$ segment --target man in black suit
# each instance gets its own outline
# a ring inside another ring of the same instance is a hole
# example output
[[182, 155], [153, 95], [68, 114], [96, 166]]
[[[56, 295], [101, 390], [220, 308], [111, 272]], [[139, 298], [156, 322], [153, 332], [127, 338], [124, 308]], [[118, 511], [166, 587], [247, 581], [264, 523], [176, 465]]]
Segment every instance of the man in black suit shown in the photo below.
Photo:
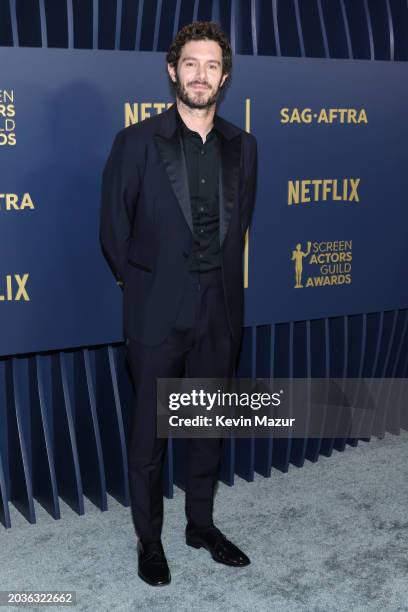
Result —
[[[132, 516], [138, 538], [139, 576], [153, 586], [170, 583], [170, 574], [161, 540], [163, 513], [162, 475], [166, 441], [156, 436], [156, 379], [188, 376], [194, 378], [227, 378], [233, 376], [242, 334], [243, 314], [243, 252], [245, 235], [254, 207], [258, 148], [254, 137], [215, 114], [217, 98], [231, 71], [232, 55], [229, 40], [215, 22], [196, 22], [185, 27], [178, 33], [167, 54], [167, 69], [176, 94], [176, 103], [164, 112], [120, 131], [115, 138], [103, 175], [100, 234], [103, 251], [124, 293], [124, 328], [128, 361], [136, 391], [129, 455], [129, 476]], [[186, 543], [197, 548], [206, 547], [215, 561], [234, 566], [248, 565], [250, 561], [213, 523], [214, 489], [217, 481], [222, 439], [189, 439], [186, 468]]]

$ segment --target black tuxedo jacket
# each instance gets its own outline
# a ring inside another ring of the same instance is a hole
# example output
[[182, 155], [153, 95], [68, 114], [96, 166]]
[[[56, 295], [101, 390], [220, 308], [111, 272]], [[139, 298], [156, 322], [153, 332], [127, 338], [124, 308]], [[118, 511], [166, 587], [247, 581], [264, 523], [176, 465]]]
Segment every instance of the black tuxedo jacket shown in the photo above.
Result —
[[[165, 339], [177, 317], [185, 285], [188, 279], [187, 258], [192, 247], [193, 227], [187, 174], [181, 139], [177, 128], [176, 105], [164, 112], [121, 130], [116, 136], [103, 173], [100, 218], [100, 238], [103, 251], [119, 284], [123, 284], [124, 336], [154, 346]], [[254, 205], [257, 167], [257, 145], [254, 137], [215, 114], [214, 123], [220, 134], [220, 154], [221, 166], [219, 174], [220, 241], [225, 301], [232, 335], [238, 345], [241, 339], [243, 319], [243, 260], [244, 238]]]

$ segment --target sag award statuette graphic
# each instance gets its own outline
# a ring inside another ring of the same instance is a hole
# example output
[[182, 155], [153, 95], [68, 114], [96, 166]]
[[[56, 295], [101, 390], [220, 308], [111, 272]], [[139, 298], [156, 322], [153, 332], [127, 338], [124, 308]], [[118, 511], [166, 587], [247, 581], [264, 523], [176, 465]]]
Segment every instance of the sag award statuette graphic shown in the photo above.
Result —
[[[327, 286], [338, 286], [351, 284], [352, 280], [351, 273], [352, 263], [352, 240], [334, 240], [336, 241], [307, 242], [307, 250], [303, 252], [301, 243], [298, 243], [292, 253], [291, 261], [294, 261], [295, 271], [295, 283], [294, 288], [311, 288]], [[306, 273], [304, 274], [304, 266], [306, 266]]]
[[294, 288], [303, 288], [302, 282], [303, 262], [303, 258], [308, 256], [310, 254], [311, 246], [310, 240], [307, 244], [307, 252], [302, 251], [302, 247], [301, 243], [296, 244], [296, 249], [292, 251], [292, 261], [295, 261], [295, 283]]

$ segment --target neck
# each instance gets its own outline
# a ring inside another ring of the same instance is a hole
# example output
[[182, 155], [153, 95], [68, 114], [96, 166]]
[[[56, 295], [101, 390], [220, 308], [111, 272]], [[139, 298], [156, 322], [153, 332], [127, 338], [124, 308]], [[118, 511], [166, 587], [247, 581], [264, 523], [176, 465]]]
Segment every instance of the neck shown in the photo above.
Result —
[[177, 97], [176, 103], [179, 114], [188, 128], [199, 133], [205, 143], [207, 134], [210, 132], [214, 124], [214, 118], [216, 107], [215, 103], [210, 108], [198, 109], [192, 109], [185, 104]]

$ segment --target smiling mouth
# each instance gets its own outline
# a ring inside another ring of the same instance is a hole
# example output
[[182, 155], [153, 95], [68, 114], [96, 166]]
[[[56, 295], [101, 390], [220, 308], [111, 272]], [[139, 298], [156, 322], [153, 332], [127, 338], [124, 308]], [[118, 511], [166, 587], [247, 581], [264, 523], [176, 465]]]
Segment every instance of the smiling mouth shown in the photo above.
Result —
[[205, 90], [209, 88], [208, 87], [204, 85], [194, 84], [196, 85], [191, 85], [191, 87], [193, 87], [195, 89]]

